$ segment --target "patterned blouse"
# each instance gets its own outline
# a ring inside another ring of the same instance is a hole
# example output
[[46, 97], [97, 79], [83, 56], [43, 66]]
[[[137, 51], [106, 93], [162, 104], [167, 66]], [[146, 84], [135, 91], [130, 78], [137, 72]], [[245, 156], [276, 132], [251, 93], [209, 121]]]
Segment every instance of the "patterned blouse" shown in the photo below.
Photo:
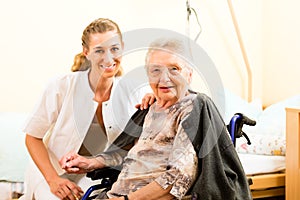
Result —
[[[152, 105], [145, 119], [143, 127], [143, 131], [137, 143], [130, 150], [124, 160], [123, 168], [116, 182], [114, 183], [112, 188], [107, 194], [110, 198], [119, 195], [125, 195], [135, 191], [145, 186], [151, 182], [156, 181], [161, 187], [165, 189], [172, 184], [171, 194], [180, 200], [183, 197], [196, 179], [197, 171], [197, 164], [198, 160], [192, 144], [181, 125], [182, 120], [189, 115], [193, 108], [193, 101], [196, 97], [196, 94], [190, 94], [169, 108], [163, 110], [158, 108], [156, 104]], [[120, 164], [121, 159], [113, 160], [122, 156], [120, 155], [103, 155], [106, 165], [110, 166]]]

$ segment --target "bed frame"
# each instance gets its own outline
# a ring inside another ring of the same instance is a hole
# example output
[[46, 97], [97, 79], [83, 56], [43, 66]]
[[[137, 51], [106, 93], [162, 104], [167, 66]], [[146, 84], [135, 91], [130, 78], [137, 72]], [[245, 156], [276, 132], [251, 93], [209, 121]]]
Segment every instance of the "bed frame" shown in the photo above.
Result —
[[300, 108], [286, 108], [286, 168], [285, 172], [279, 173], [274, 173], [259, 175], [247, 176], [253, 183], [250, 187], [252, 193], [253, 199], [271, 197], [285, 197], [285, 199], [300, 199], [300, 195], [299, 191], [300, 185]]
[[263, 198], [270, 197], [275, 197], [284, 196], [285, 194], [285, 178], [286, 174], [284, 173], [269, 173], [271, 174], [267, 174], [248, 176], [248, 177], [252, 182], [253, 183], [250, 187], [253, 199]]
[[300, 195], [299, 191], [300, 187], [300, 108], [286, 108], [286, 164], [286, 199], [300, 199]]

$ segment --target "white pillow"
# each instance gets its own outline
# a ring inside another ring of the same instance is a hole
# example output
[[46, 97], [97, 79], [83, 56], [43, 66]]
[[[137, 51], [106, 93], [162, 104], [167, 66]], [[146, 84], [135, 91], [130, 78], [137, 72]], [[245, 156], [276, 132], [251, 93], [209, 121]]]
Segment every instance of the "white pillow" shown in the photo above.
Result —
[[250, 134], [259, 134], [276, 136], [280, 136], [285, 138], [286, 134], [286, 113], [285, 108], [290, 107], [300, 107], [300, 95], [298, 95], [286, 99], [277, 103], [271, 105], [266, 108], [259, 117], [257, 124], [253, 132], [251, 130]]
[[261, 100], [257, 99], [256, 99], [251, 102], [250, 103], [243, 99], [239, 96], [230, 91], [225, 89], [224, 91], [225, 95], [225, 111], [224, 120], [226, 124], [228, 124], [235, 113], [241, 113], [245, 115], [249, 118], [255, 120], [257, 120], [260, 115], [262, 112], [262, 105]]
[[27, 165], [28, 160], [29, 156], [26, 149], [25, 144], [25, 135], [22, 131], [22, 127], [25, 122], [27, 115], [24, 113], [16, 113], [0, 112], [0, 138], [1, 136], [0, 143], [0, 181], [20, 182], [24, 181], [24, 172]]

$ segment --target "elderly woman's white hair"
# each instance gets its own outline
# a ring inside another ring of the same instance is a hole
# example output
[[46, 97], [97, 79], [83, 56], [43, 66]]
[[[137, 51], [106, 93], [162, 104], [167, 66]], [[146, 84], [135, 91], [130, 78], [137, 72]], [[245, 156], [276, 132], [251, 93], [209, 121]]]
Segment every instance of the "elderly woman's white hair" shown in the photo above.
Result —
[[166, 51], [171, 53], [174, 54], [182, 59], [186, 62], [186, 67], [192, 69], [191, 65], [188, 63], [190, 63], [192, 59], [191, 58], [190, 47], [189, 49], [188, 41], [185, 40], [187, 39], [179, 38], [158, 38], [149, 45], [148, 51], [145, 59], [146, 63], [148, 63], [148, 60], [152, 52], [158, 50]]

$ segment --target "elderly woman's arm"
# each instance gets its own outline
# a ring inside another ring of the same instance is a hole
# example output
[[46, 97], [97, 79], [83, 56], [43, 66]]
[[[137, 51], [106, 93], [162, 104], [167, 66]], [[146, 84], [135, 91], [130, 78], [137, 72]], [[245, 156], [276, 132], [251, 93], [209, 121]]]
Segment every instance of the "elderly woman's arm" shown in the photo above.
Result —
[[166, 171], [152, 182], [136, 191], [129, 194], [129, 200], [141, 199], [154, 200], [160, 199], [165, 200], [178, 198], [182, 198], [190, 188], [194, 182], [196, 178], [197, 174], [197, 169], [198, 159], [196, 153], [192, 144], [187, 135], [183, 129], [180, 125], [177, 131], [173, 146], [172, 152], [170, 156], [168, 161], [168, 165]]
[[110, 152], [106, 152], [102, 153], [95, 157], [91, 158], [87, 158], [78, 154], [74, 152], [70, 152], [62, 157], [59, 162], [62, 168], [68, 173], [74, 173], [79, 174], [88, 172], [93, 170], [102, 168], [107, 167], [113, 167], [121, 165], [125, 156], [127, 155], [128, 151], [132, 146], [132, 144], [130, 144], [122, 148], [118, 148], [117, 150]]
[[153, 181], [153, 182], [134, 192], [129, 194], [128, 197], [129, 200], [139, 200], [143, 199], [152, 200], [169, 200], [174, 199], [174, 196], [170, 194], [170, 189], [171, 191], [172, 186], [167, 187], [169, 188], [164, 189], [155, 181]]
[[[143, 199], [152, 200], [170, 200], [175, 199], [175, 197], [169, 193], [171, 189], [171, 186], [166, 189], [163, 189], [159, 184], [154, 181], [149, 184], [138, 190], [127, 195], [129, 200], [139, 200]], [[124, 200], [124, 197], [118, 197], [116, 198], [109, 198], [112, 200]]]

